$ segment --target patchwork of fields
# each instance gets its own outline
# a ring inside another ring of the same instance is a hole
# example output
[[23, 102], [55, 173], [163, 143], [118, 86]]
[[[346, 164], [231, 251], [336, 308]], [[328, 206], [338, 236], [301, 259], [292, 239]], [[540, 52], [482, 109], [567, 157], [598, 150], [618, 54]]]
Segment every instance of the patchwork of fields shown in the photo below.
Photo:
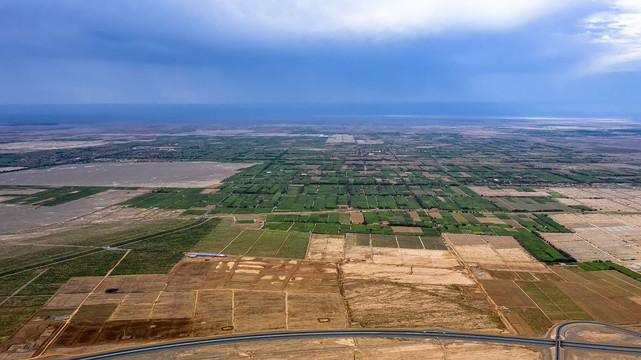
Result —
[[[631, 168], [591, 170], [581, 164], [603, 161], [600, 156], [556, 149], [541, 142], [519, 143], [503, 139], [481, 140], [450, 134], [404, 134], [400, 143], [397, 134], [340, 134], [278, 137], [198, 136], [161, 138], [126, 148], [111, 144], [125, 160], [144, 160], [62, 163], [58, 153], [0, 155], [7, 165], [35, 168], [0, 173], [0, 338], [0, 352], [12, 357], [75, 353], [91, 348], [131, 345], [178, 338], [285, 329], [370, 328], [428, 328], [540, 336], [560, 321], [593, 320], [634, 328], [641, 324], [641, 257], [640, 174]], [[223, 254], [227, 257], [187, 258], [189, 252]]]
[[[125, 344], [182, 337], [280, 329], [343, 328], [347, 326], [347, 314], [339, 292], [337, 265], [298, 260], [283, 260], [246, 257], [242, 259], [220, 259], [216, 261], [205, 261], [186, 259], [178, 263], [168, 274], [73, 278], [64, 285], [14, 337], [13, 341], [27, 341], [44, 332], [59, 333], [55, 345], [57, 349], [105, 344]], [[3, 350], [12, 350], [9, 343]], [[67, 318], [72, 320], [64, 327]], [[37, 353], [36, 347], [29, 354]]]

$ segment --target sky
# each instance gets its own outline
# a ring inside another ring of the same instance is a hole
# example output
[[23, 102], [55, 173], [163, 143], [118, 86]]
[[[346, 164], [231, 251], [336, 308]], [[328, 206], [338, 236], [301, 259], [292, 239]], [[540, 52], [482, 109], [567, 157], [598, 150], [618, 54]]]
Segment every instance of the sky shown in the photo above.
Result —
[[641, 99], [641, 0], [330, 0], [1, 0], [0, 5], [0, 104], [224, 104], [432, 102], [561, 102], [579, 106], [600, 103], [610, 106], [635, 106]]

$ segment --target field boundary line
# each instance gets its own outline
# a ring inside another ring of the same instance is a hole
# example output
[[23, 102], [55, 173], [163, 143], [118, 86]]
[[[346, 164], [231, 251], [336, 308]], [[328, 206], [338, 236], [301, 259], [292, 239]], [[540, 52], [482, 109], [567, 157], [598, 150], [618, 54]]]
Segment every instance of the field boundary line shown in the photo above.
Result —
[[[602, 280], [611, 285], [615, 287], [623, 290], [627, 293], [631, 295], [628, 295], [634, 297], [639, 296], [639, 295], [631, 293], [626, 289], [620, 285], [616, 284], [612, 282], [608, 279], [602, 278], [599, 279]], [[634, 286], [631, 284], [625, 284], [636, 288], [639, 289], [638, 287]], [[606, 276], [610, 276], [609, 274]], [[615, 269], [614, 271], [616, 271]]]
[[233, 238], [227, 245], [220, 250], [220, 253], [223, 253], [225, 249], [235, 241], [240, 235], [244, 233], [247, 229], [243, 229], [240, 233]]
[[268, 230], [263, 230], [263, 232], [252, 244], [246, 251], [246, 252], [242, 254], [242, 256], [246, 256], [256, 244], [257, 244], [267, 231]]
[[[540, 305], [521, 287], [519, 285], [515, 280], [512, 280], [513, 283], [529, 298], [544, 315], [553, 325], [555, 323], [543, 309], [541, 309]], [[557, 307], [565, 315], [566, 315], [550, 298], [539, 288], [535, 285], [537, 289]]]
[[[568, 320], [571, 320], [569, 316], [561, 306], [555, 301], [544, 291], [540, 288], [538, 284], [534, 283], [536, 287], [540, 290], [542, 294], [552, 302], [564, 315]], [[577, 307], [582, 310], [572, 299], [568, 297]], [[555, 286], [562, 293], [563, 293], [555, 284], [551, 283], [551, 285]]]
[[4, 299], [0, 302], [0, 306], [2, 305], [10, 299], [12, 298], [20, 292], [39, 277], [47, 271], [50, 269], [46, 268], [34, 277], [24, 284], [10, 295]]
[[196, 294], [194, 302], [194, 308], [192, 313], [192, 317], [191, 320], [193, 321], [195, 319], [197, 310], [198, 303], [198, 299], [200, 295], [199, 290], [197, 289], [195, 290]]
[[232, 294], [231, 301], [231, 314], [232, 326], [234, 331], [237, 331], [236, 325], [235, 310], [235, 290], [233, 289], [231, 289]]
[[285, 328], [288, 329], [289, 329], [289, 321], [288, 302], [288, 292], [286, 291], [284, 291], [285, 295]]
[[192, 221], [174, 228], [164, 230], [149, 234], [139, 235], [131, 238], [100, 246], [92, 247], [86, 250], [56, 257], [39, 262], [25, 265], [6, 270], [0, 272], [0, 278], [9, 275], [21, 272], [21, 270], [27, 270], [55, 264], [93, 253], [102, 251], [111, 248], [116, 248], [122, 245], [130, 244], [134, 243], [158, 236], [189, 229], [200, 225], [208, 221], [208, 219], [201, 222], [202, 218], [199, 218]]
[[73, 313], [69, 316], [65, 322], [56, 332], [51, 338], [47, 340], [45, 344], [38, 349], [33, 355], [33, 357], [39, 357], [47, 351], [49, 347], [55, 343], [61, 334], [64, 332], [71, 322], [72, 318], [76, 315], [79, 310], [85, 303], [91, 295], [93, 295], [100, 286], [131, 251], [131, 249], [127, 249], [125, 253], [118, 261], [103, 277], [93, 288], [85, 297], [81, 303], [77, 306]]
[[288, 234], [281, 244], [280, 245], [276, 252], [274, 253], [274, 257], [277, 257], [277, 255], [280, 251], [287, 240], [288, 240], [292, 233], [290, 232], [288, 232]]
[[[586, 219], [579, 218], [576, 214], [572, 214], [572, 216], [583, 222], [588, 224], [594, 227], [607, 234], [611, 235], [619, 240], [625, 242], [626, 244], [630, 244], [628, 242], [615, 235], [611, 233], [606, 231], [600, 227], [595, 225]], [[618, 258], [606, 251], [593, 244], [588, 240], [582, 237], [576, 232], [574, 232], [574, 234], [602, 252], [616, 260], [616, 261], [621, 262], [621, 259]], [[639, 248], [638, 246], [632, 245], [633, 246], [637, 247], [638, 250]]]
[[476, 284], [483, 292], [486, 298], [494, 308], [496, 314], [497, 314], [508, 330], [514, 334], [519, 334], [516, 330], [501, 311], [500, 311], [499, 307], [489, 294], [482, 284], [474, 274], [466, 263], [462, 259], [459, 253], [455, 249], [453, 244], [449, 238], [445, 236], [442, 236], [446, 243], [451, 249], [453, 253], [456, 257], [459, 263], [463, 265], [463, 266]]

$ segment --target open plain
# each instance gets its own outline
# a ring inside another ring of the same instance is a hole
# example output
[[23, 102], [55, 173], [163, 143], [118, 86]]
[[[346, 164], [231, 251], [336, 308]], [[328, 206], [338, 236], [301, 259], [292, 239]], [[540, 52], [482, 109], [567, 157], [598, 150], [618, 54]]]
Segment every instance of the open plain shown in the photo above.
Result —
[[[338, 126], [317, 133], [305, 127], [294, 130], [277, 126], [244, 131], [219, 129], [185, 132], [169, 138], [146, 138], [136, 143], [105, 140], [100, 146], [1, 154], [5, 167], [22, 168], [0, 174], [0, 338], [0, 358], [56, 357], [179, 339], [280, 330], [367, 328], [404, 328], [540, 336], [564, 321], [602, 321], [637, 330], [641, 323], [641, 288], [640, 215], [637, 208], [639, 172], [633, 166], [607, 167], [608, 156], [622, 163], [621, 153], [594, 153], [531, 139], [541, 134], [527, 127], [493, 129], [490, 134], [481, 129], [416, 126], [402, 132], [384, 126], [363, 133]], [[250, 343], [173, 352], [177, 356], [247, 356], [257, 358], [310, 357], [425, 358], [425, 351], [437, 358], [541, 358], [549, 350], [454, 341], [349, 338]], [[566, 136], [580, 138], [582, 133], [569, 131]]]
[[197, 162], [136, 162], [98, 163], [56, 166], [51, 168], [4, 173], [0, 173], [0, 185], [38, 185], [61, 186], [106, 186], [129, 187], [193, 187], [200, 188], [219, 185], [222, 180], [231, 176], [240, 169], [248, 167], [255, 164], [242, 164], [211, 162]]

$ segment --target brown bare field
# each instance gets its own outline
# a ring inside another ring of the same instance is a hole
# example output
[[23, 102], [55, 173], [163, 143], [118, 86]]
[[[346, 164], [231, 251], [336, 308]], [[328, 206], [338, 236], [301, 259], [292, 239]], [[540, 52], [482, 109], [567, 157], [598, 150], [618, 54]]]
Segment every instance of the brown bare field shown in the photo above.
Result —
[[342, 266], [344, 276], [348, 278], [365, 280], [371, 278], [376, 278], [382, 281], [392, 281], [406, 284], [427, 285], [468, 285], [470, 286], [475, 284], [469, 275], [460, 268], [449, 269], [443, 268], [415, 267], [388, 265], [347, 263]]
[[500, 219], [495, 216], [486, 214], [484, 217], [477, 216], [476, 219], [480, 222], [486, 224], [506, 224], [506, 220], [504, 220]]
[[620, 212], [637, 212], [641, 211], [641, 191], [637, 188], [626, 186], [616, 186], [612, 185], [607, 187], [596, 187], [592, 188], [584, 187], [552, 187], [548, 189], [567, 197], [567, 199], [557, 199], [562, 203], [569, 205], [584, 205], [599, 211]]
[[597, 321], [620, 325], [635, 324], [641, 322], [641, 302], [637, 293], [640, 290], [636, 287], [631, 288], [623, 283], [629, 280], [624, 280], [618, 275], [613, 275], [612, 271], [604, 272], [588, 272], [572, 271], [568, 268], [556, 265], [553, 269], [565, 282], [556, 284], [560, 289], [592, 317]]
[[[105, 279], [94, 293], [89, 293], [102, 278], [97, 277], [73, 278], [58, 291], [41, 311], [42, 316], [34, 318], [3, 346], [2, 350], [23, 348], [24, 344], [44, 336], [39, 345], [78, 308], [77, 314], [71, 318], [69, 325], [53, 344], [53, 348], [72, 348], [80, 346], [124, 345], [145, 341], [252, 331], [297, 328], [343, 328], [347, 326], [347, 314], [339, 289], [337, 264], [299, 260], [248, 258], [185, 259], [177, 264], [169, 274], [112, 276]], [[53, 322], [49, 314], [64, 315]], [[80, 306], [85, 297], [87, 302]]]
[[559, 276], [552, 272], [535, 272], [511, 271], [489, 270], [487, 272], [491, 277], [492, 279], [509, 280], [537, 281], [560, 281], [562, 280]]
[[582, 261], [601, 260], [616, 260], [621, 261], [641, 259], [641, 221], [641, 217], [637, 215], [607, 214], [558, 214], [552, 216], [554, 220], [573, 230], [574, 234], [555, 235], [547, 234], [543, 236], [554, 244]]
[[351, 223], [356, 224], [362, 224], [364, 221], [364, 217], [362, 213], [360, 212], [354, 212], [350, 213], [350, 219]]
[[503, 312], [504, 315], [508, 320], [512, 326], [516, 329], [518, 334], [524, 336], [539, 336], [545, 333], [553, 324], [540, 309], [533, 307], [519, 308], [517, 307]]
[[422, 229], [418, 227], [400, 226], [391, 226], [392, 229], [394, 233], [422, 233]]
[[549, 272], [545, 265], [539, 262], [535, 259], [522, 248], [515, 239], [509, 236], [496, 236], [465, 234], [454, 234], [444, 233], [443, 236], [452, 246], [457, 254], [465, 264], [471, 267], [479, 267], [485, 270], [512, 271]]
[[508, 280], [480, 280], [483, 286], [492, 298], [498, 305], [512, 307], [536, 307], [536, 305], [515, 282]]
[[578, 261], [585, 262], [600, 260], [614, 260], [611, 255], [587, 242], [587, 241], [573, 233], [541, 233], [544, 239], [554, 246], [565, 251]]
[[489, 303], [483, 296], [477, 285], [457, 286], [429, 285], [406, 283], [405, 279], [378, 277], [374, 274], [367, 276], [356, 274], [345, 275], [343, 282], [345, 297], [350, 310], [352, 325], [356, 326], [385, 328], [396, 327], [418, 327], [472, 330], [497, 333], [501, 331], [502, 325], [494, 313]]
[[322, 261], [337, 262], [343, 260], [345, 237], [342, 235], [334, 235], [312, 234], [310, 238], [306, 259]]
[[201, 194], [213, 194], [218, 192], [220, 190], [217, 188], [206, 188], [201, 191]]
[[408, 213], [410, 217], [411, 217], [413, 221], [417, 222], [421, 222], [422, 220], [422, 219], [416, 211], [409, 211]]
[[435, 211], [431, 211], [433, 212], [428, 212], [428, 215], [433, 218], [436, 219], [443, 219], [442, 215], [439, 212]]
[[[490, 344], [454, 341], [445, 341], [430, 339], [367, 338], [351, 337], [342, 338], [332, 337], [330, 338], [318, 338], [248, 342], [232, 344], [200, 346], [186, 349], [175, 349], [163, 350], [162, 356], [171, 359], [195, 360], [200, 359], [234, 359], [248, 357], [259, 359], [317, 359], [321, 360], [338, 359], [350, 359], [354, 357], [358, 359], [405, 359], [409, 360], [466, 359], [492, 360], [499, 359], [540, 359], [541, 355], [540, 349], [523, 346], [517, 346], [501, 344]], [[157, 352], [130, 356], [133, 360], [157, 360], [161, 354]], [[53, 353], [69, 355], [80, 355], [83, 349], [62, 349], [54, 349]], [[101, 352], [113, 349], [108, 347], [100, 347]]]
[[[345, 247], [344, 258], [345, 262], [362, 262], [380, 264], [392, 264], [410, 266], [425, 266], [447, 268], [460, 266], [455, 256], [448, 250], [417, 249], [407, 248], [386, 248], [354, 245], [357, 241], [355, 234], [347, 234], [347, 243]], [[360, 236], [364, 234], [356, 234]]]
[[358, 246], [347, 245], [345, 253], [345, 262], [341, 265], [344, 295], [350, 310], [352, 325], [364, 327], [414, 327], [418, 326], [475, 330], [495, 332], [501, 330], [502, 324], [479, 286], [449, 250], [436, 250]]
[[443, 234], [444, 238], [445, 238], [455, 246], [479, 245], [485, 245], [487, 242], [483, 240], [482, 236], [470, 234]]

